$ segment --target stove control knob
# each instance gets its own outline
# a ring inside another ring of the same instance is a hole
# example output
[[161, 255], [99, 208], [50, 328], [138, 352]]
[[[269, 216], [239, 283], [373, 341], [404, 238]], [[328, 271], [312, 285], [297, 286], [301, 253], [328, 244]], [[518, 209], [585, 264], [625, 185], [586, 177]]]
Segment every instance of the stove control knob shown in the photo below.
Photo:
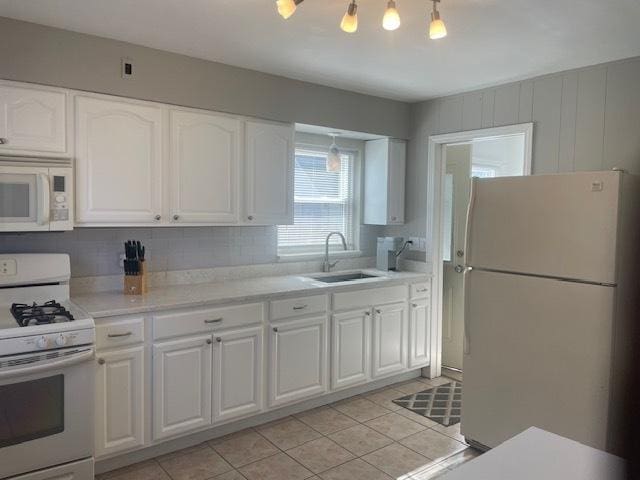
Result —
[[48, 345], [48, 340], [45, 336], [41, 336], [41, 337], [37, 339], [36, 344], [37, 347], [43, 349], [47, 347]]
[[61, 334], [56, 338], [55, 344], [56, 342], [56, 345], [61, 347], [66, 345], [68, 340], [67, 339], [66, 337]]

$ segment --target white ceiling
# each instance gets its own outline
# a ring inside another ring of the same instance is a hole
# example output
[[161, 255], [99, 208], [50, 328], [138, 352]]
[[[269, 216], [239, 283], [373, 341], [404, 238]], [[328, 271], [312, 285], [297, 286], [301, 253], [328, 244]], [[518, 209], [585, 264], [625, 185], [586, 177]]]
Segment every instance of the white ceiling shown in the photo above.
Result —
[[426, 33], [430, 3], [426, 0], [396, 0], [403, 25], [395, 32], [384, 31], [380, 24], [386, 0], [359, 0], [359, 32], [351, 35], [341, 32], [339, 24], [348, 0], [306, 0], [288, 21], [278, 16], [273, 0], [0, 0], [0, 15], [106, 37], [293, 78], [406, 101], [415, 101], [601, 62], [640, 55], [640, 0], [441, 0], [440, 9], [450, 35], [439, 41], [428, 40]]

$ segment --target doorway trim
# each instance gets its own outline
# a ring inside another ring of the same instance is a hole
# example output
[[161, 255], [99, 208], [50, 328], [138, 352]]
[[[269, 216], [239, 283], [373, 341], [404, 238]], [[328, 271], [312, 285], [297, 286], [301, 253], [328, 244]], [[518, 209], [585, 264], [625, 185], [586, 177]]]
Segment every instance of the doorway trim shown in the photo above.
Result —
[[431, 333], [432, 337], [431, 346], [432, 351], [429, 372], [429, 378], [440, 376], [442, 372], [442, 336], [443, 306], [443, 284], [442, 225], [443, 217], [442, 213], [445, 165], [444, 145], [470, 142], [477, 139], [488, 139], [514, 135], [524, 134], [525, 142], [525, 156], [524, 171], [525, 175], [531, 174], [533, 130], [533, 122], [504, 126], [442, 134], [429, 136], [428, 143], [427, 172], [427, 203], [426, 238], [431, 240], [427, 249], [426, 256], [427, 263], [431, 262], [433, 278], [432, 282], [431, 309]]

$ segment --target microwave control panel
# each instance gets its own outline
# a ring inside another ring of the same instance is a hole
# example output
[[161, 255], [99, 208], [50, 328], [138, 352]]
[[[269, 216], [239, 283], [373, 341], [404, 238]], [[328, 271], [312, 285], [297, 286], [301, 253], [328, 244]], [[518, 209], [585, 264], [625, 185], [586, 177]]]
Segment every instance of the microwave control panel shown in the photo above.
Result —
[[52, 222], [52, 230], [63, 229], [71, 229], [73, 220], [72, 210], [73, 200], [71, 191], [72, 189], [72, 178], [71, 169], [57, 168], [50, 168], [50, 222]]

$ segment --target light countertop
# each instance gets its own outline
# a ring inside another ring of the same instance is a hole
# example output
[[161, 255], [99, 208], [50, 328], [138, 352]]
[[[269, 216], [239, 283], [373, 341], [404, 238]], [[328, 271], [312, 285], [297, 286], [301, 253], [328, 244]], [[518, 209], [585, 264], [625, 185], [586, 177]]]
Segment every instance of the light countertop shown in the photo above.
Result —
[[148, 293], [141, 295], [125, 295], [120, 291], [100, 292], [73, 296], [71, 300], [95, 318], [145, 313], [176, 308], [209, 306], [234, 302], [260, 301], [289, 296], [330, 293], [341, 291], [385, 286], [426, 280], [430, 277], [426, 273], [380, 271], [373, 269], [358, 270], [377, 277], [354, 281], [335, 283], [324, 283], [313, 279], [308, 276], [331, 275], [351, 272], [349, 271], [338, 271], [327, 274], [312, 273], [308, 274], [264, 277], [224, 281], [224, 282], [170, 286], [150, 289]]

